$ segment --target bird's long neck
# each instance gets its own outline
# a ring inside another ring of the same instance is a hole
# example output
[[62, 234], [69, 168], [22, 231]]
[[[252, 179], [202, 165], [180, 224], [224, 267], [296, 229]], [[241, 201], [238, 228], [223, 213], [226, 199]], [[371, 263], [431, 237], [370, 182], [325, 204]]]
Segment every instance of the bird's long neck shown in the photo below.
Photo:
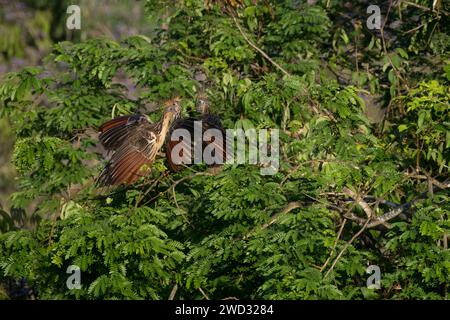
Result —
[[173, 113], [169, 112], [165, 112], [161, 120], [158, 124], [158, 128], [157, 128], [160, 133], [160, 137], [162, 137], [164, 141], [164, 139], [169, 129], [169, 128], [174, 116]]
[[202, 114], [206, 115], [210, 113], [209, 106], [208, 102], [201, 105], [202, 106], [197, 107], [197, 112], [201, 113]]

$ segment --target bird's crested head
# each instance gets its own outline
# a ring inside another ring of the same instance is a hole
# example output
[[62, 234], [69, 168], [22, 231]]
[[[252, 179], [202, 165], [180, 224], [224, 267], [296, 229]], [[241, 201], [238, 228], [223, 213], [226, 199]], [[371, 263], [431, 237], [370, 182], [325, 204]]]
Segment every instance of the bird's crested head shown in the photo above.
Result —
[[170, 113], [176, 118], [180, 116], [181, 112], [181, 98], [177, 96], [165, 102], [165, 113]]
[[208, 113], [209, 109], [209, 102], [208, 97], [205, 93], [201, 93], [197, 96], [196, 107], [196, 111], [200, 113]]

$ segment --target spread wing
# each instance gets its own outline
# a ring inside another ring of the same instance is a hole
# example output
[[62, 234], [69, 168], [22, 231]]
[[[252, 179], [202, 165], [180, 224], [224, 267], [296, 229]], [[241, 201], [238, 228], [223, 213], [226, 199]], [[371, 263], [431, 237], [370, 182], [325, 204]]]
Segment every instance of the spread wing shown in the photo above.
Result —
[[[184, 168], [189, 161], [187, 161], [190, 157], [191, 159], [190, 163], [193, 163], [194, 151], [194, 122], [202, 120], [202, 137], [208, 129], [216, 129], [220, 131], [222, 135], [222, 139], [218, 139], [204, 135], [206, 141], [202, 141], [202, 152], [206, 146], [213, 144], [215, 151], [223, 153], [223, 161], [226, 161], [226, 140], [225, 131], [223, 128], [220, 118], [216, 116], [208, 114], [199, 119], [195, 118], [179, 119], [175, 121], [170, 130], [166, 144], [166, 156], [169, 168], [173, 171], [177, 172]], [[181, 140], [182, 141], [171, 141], [172, 132], [177, 129], [184, 129], [188, 131], [191, 136], [190, 149], [192, 154], [180, 154], [182, 160], [182, 164], [175, 164], [172, 157], [173, 148], [179, 144], [184, 144], [183, 148], [185, 149], [189, 148], [189, 142]], [[210, 166], [218, 166], [218, 164], [214, 164]]]
[[155, 131], [155, 126], [150, 123], [145, 115], [130, 115], [116, 118], [107, 122], [100, 127], [100, 132], [99, 140], [106, 149], [113, 154], [109, 162], [101, 173], [97, 180], [97, 185], [104, 186], [122, 184], [132, 184], [149, 169], [149, 165], [153, 162], [157, 152], [156, 147], [157, 134]]

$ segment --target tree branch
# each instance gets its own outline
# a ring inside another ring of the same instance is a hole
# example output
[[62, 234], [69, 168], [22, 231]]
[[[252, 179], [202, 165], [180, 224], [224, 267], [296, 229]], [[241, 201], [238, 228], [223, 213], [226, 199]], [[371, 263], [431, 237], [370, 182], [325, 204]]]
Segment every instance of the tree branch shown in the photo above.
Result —
[[330, 252], [329, 256], [323, 265], [320, 269], [320, 272], [324, 272], [322, 271], [324, 270], [331, 259], [332, 256], [335, 251], [335, 249], [339, 240], [345, 225], [347, 221], [347, 219], [344, 219], [339, 230], [335, 240], [331, 251]]
[[175, 284], [171, 291], [170, 295], [169, 296], [168, 300], [174, 300], [174, 298], [178, 289], [178, 286], [179, 285]]
[[281, 211], [274, 215], [270, 221], [259, 227], [254, 228], [243, 237], [244, 240], [249, 238], [252, 235], [258, 230], [263, 230], [267, 228], [278, 220], [280, 217], [285, 215], [291, 211], [297, 208], [301, 207], [302, 203], [297, 201], [293, 202], [291, 202]]
[[344, 194], [345, 194], [353, 198], [357, 204], [361, 206], [366, 214], [368, 219], [369, 219], [374, 216], [373, 212], [369, 205], [363, 200], [364, 199], [357, 194], [353, 191], [346, 187], [345, 186], [343, 190]]
[[234, 15], [232, 15], [232, 17], [235, 23], [241, 34], [250, 46], [254, 48], [256, 50], [265, 58], [277, 68], [285, 74], [285, 75], [290, 76], [290, 73], [286, 71], [286, 70], [273, 60], [261, 49], [254, 44], [247, 36], [244, 32], [236, 19]]
[[334, 268], [337, 263], [340, 259], [343, 254], [353, 241], [362, 234], [362, 233], [367, 227], [370, 220], [371, 219], [367, 219], [366, 223], [363, 226], [345, 245], [336, 258], [330, 268], [326, 273], [324, 276], [325, 279], [331, 272]]
[[201, 293], [206, 300], [210, 300], [209, 296], [203, 291], [201, 287], [198, 288]]

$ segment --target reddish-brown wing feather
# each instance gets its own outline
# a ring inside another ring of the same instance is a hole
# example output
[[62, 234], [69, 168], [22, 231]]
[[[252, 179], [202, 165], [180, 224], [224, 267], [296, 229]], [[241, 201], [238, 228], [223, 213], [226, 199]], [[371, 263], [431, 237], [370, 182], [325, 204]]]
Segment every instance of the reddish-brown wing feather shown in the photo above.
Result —
[[134, 182], [148, 170], [149, 166], [154, 159], [157, 151], [155, 147], [157, 138], [157, 126], [150, 124], [145, 116], [141, 115], [134, 115], [115, 118], [101, 126], [100, 131], [101, 133], [99, 137], [100, 141], [107, 150], [114, 152], [113, 156], [100, 175], [97, 181], [98, 186], [116, 185], [122, 183], [129, 184]]
[[148, 172], [155, 158], [163, 143], [171, 122], [174, 118], [178, 118], [181, 111], [180, 100], [179, 96], [165, 102], [165, 108], [163, 116], [161, 120], [154, 124], [150, 124], [146, 116], [137, 114], [135, 115], [118, 117], [105, 123], [101, 126], [99, 139], [102, 144], [108, 151], [113, 152], [110, 162], [107, 164], [97, 180], [97, 185], [104, 186], [122, 184], [130, 184], [134, 182], [142, 175]]
[[120, 125], [126, 124], [131, 117], [136, 117], [132, 115], [125, 115], [127, 116], [123, 116], [117, 117], [105, 123], [100, 127], [99, 131], [102, 133], [103, 133], [111, 129]]

